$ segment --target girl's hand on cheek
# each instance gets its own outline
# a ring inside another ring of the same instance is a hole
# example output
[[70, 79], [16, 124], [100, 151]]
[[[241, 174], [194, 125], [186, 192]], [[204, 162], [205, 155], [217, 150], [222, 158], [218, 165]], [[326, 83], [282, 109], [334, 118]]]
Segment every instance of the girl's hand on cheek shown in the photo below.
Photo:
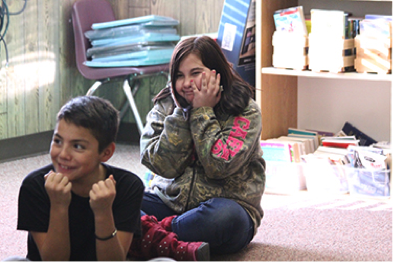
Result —
[[194, 95], [192, 104], [193, 108], [197, 108], [207, 106], [212, 108], [219, 102], [221, 97], [220, 86], [220, 74], [216, 74], [215, 69], [207, 73], [203, 71], [202, 75], [199, 88], [194, 81], [190, 82], [193, 89]]

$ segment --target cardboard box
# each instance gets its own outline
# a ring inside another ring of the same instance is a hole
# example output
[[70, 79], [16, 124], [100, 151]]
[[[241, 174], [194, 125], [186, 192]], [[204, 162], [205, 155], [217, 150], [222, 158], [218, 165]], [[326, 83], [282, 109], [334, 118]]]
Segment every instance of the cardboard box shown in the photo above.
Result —
[[219, 29], [218, 31], [217, 42], [221, 47], [228, 61], [233, 64], [233, 68], [238, 72], [243, 79], [253, 86], [255, 86], [255, 32], [255, 24], [256, 20], [255, 16], [256, 0], [245, 0], [241, 1], [235, 0], [225, 0], [221, 17]]

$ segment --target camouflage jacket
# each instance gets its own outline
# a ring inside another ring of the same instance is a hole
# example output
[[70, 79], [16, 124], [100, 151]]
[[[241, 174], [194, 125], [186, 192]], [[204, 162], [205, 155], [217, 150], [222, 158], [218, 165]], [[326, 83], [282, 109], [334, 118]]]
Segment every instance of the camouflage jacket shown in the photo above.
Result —
[[147, 117], [147, 122], [140, 141], [141, 149], [141, 162], [156, 174], [151, 185], [153, 189], [167, 205], [179, 214], [196, 207], [202, 202], [212, 198], [220, 197], [234, 200], [244, 207], [251, 217], [254, 223], [254, 235], [256, 233], [263, 215], [261, 200], [265, 184], [265, 162], [262, 157], [262, 151], [259, 143], [262, 127], [260, 110], [255, 101], [251, 99], [243, 114], [238, 116], [222, 115], [217, 116], [211, 107], [203, 107], [190, 110], [188, 119], [183, 116], [183, 110], [175, 106], [171, 95], [157, 102]]

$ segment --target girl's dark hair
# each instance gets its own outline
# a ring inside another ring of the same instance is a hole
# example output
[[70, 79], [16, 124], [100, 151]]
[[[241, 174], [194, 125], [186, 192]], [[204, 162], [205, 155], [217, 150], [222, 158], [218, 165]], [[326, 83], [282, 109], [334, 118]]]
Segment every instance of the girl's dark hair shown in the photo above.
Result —
[[91, 131], [92, 135], [99, 141], [99, 151], [100, 153], [109, 145], [116, 140], [119, 124], [119, 111], [107, 100], [93, 96], [81, 96], [72, 99], [65, 104], [60, 110], [57, 115], [57, 122], [63, 119], [68, 123], [71, 123], [79, 127], [83, 127]]
[[211, 70], [215, 69], [221, 76], [220, 85], [222, 85], [224, 89], [221, 95], [221, 100], [214, 109], [228, 114], [235, 115], [241, 114], [246, 106], [248, 105], [250, 97], [253, 97], [254, 88], [240, 77], [240, 75], [235, 71], [227, 60], [220, 47], [215, 40], [207, 36], [201, 36], [199, 37], [195, 37], [187, 38], [178, 43], [175, 48], [170, 63], [170, 75], [171, 79], [167, 87], [162, 90], [155, 98], [154, 102], [169, 95], [171, 88], [182, 106], [185, 102], [183, 98], [176, 94], [176, 90], [175, 85], [180, 63], [184, 58], [190, 54], [195, 54], [200, 58], [204, 66], [205, 66]]

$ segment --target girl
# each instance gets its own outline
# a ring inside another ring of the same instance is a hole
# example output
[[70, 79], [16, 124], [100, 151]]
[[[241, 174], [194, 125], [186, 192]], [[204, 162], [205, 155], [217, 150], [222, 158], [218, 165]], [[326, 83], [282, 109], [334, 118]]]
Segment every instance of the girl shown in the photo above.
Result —
[[140, 140], [142, 163], [156, 174], [151, 184], [151, 190], [145, 193], [142, 203], [142, 211], [151, 217], [157, 218], [161, 227], [176, 234], [181, 241], [199, 241], [209, 243], [211, 254], [225, 254], [237, 252], [246, 246], [257, 232], [263, 213], [260, 203], [265, 183], [265, 163], [259, 143], [262, 129], [260, 109], [253, 99], [253, 88], [236, 73], [226, 59], [218, 44], [210, 36], [188, 38], [179, 42], [174, 51], [170, 64], [171, 82], [155, 97], [153, 109], [147, 115], [147, 122]]

